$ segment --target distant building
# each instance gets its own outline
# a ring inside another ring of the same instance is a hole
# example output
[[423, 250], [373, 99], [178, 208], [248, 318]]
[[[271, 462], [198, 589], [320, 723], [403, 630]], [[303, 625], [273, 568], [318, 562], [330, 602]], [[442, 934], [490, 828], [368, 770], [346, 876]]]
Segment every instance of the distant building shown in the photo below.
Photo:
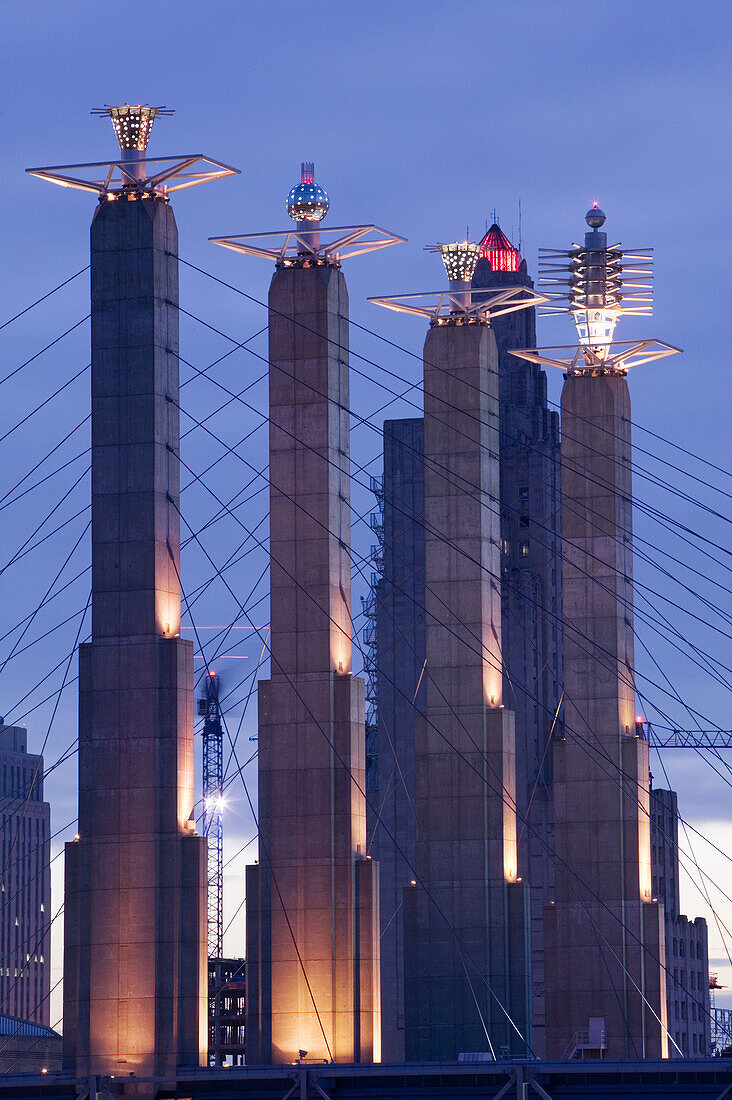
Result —
[[711, 1027], [707, 925], [705, 919], [700, 917], [692, 921], [680, 912], [679, 881], [678, 829], [679, 821], [677, 796], [674, 791], [652, 788], [650, 804], [651, 824], [652, 887], [654, 896], [665, 904], [666, 976], [668, 1027], [671, 1038], [677, 1045], [669, 1043], [670, 1057], [686, 1056], [703, 1056], [711, 1052]]
[[[503, 697], [516, 716], [519, 875], [530, 881], [532, 902], [532, 1048], [543, 1054], [544, 1003], [542, 914], [553, 884], [551, 813], [551, 753], [547, 750], [561, 695], [562, 667], [560, 538], [560, 472], [558, 415], [547, 408], [547, 378], [542, 368], [509, 355], [510, 349], [535, 346], [535, 310], [526, 309], [492, 320], [499, 365], [500, 512], [502, 580]], [[425, 568], [423, 419], [388, 420], [384, 426], [383, 530], [383, 576], [374, 587], [378, 697], [378, 736], [369, 747], [376, 787], [369, 792], [368, 829], [371, 851], [380, 864], [381, 896], [382, 1045], [385, 1062], [404, 1059], [403, 890], [413, 876], [415, 850], [414, 795], [414, 715], [425, 707]], [[524, 259], [497, 225], [492, 225], [480, 243], [480, 256], [472, 282], [473, 290], [532, 285]]]
[[[536, 347], [536, 310], [527, 308], [492, 320], [499, 360], [500, 511], [501, 515], [503, 694], [505, 705], [515, 713], [516, 732], [517, 806], [519, 837], [519, 872], [531, 885], [532, 1047], [542, 1057], [545, 1025], [543, 908], [553, 898], [554, 868], [550, 853], [553, 849], [552, 770], [551, 734], [558, 719], [563, 685], [560, 438], [558, 412], [548, 409], [546, 372], [537, 365], [510, 355], [511, 349]], [[480, 256], [472, 282], [473, 290], [534, 285], [520, 252], [495, 222], [480, 241]]]
[[373, 788], [368, 792], [367, 823], [370, 852], [380, 862], [382, 1057], [386, 1063], [405, 1059], [403, 890], [414, 877], [416, 823], [413, 811], [415, 791], [414, 760], [415, 714], [424, 706], [425, 622], [424, 525], [414, 519], [424, 514], [423, 419], [415, 418], [384, 422], [383, 540], [383, 577], [375, 585], [376, 646], [376, 672], [378, 688], [377, 742], [372, 750]]
[[49, 1074], [61, 1070], [62, 1036], [51, 1028], [37, 1023], [0, 1014], [0, 1075], [12, 1076], [17, 1074], [49, 1072]]
[[232, 1065], [243, 1065], [245, 1060], [246, 991], [245, 959], [209, 959], [209, 1064], [213, 1066]]
[[0, 857], [4, 871], [0, 910], [0, 1011], [21, 1020], [47, 1026], [50, 1021], [49, 995], [50, 991], [50, 805], [43, 801], [43, 757], [27, 753], [27, 730], [21, 727], [5, 726], [0, 720]]

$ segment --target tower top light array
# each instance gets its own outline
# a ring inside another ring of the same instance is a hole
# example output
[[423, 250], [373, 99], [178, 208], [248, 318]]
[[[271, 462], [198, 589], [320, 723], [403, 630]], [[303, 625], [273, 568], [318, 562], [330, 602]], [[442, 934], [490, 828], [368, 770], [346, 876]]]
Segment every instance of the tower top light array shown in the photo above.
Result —
[[539, 282], [547, 300], [540, 312], [545, 315], [570, 314], [576, 328], [579, 345], [515, 350], [510, 353], [535, 363], [559, 367], [571, 374], [609, 375], [626, 374], [629, 367], [656, 360], [676, 353], [681, 349], [654, 339], [614, 341], [615, 328], [621, 316], [650, 316], [652, 312], [652, 250], [647, 248], [629, 250], [618, 243], [608, 246], [606, 233], [602, 228], [606, 220], [605, 214], [595, 202], [584, 218], [589, 226], [582, 245], [574, 244], [568, 249], [540, 249]]
[[124, 104], [120, 106], [107, 106], [93, 109], [92, 114], [110, 118], [120, 147], [120, 159], [82, 164], [50, 166], [26, 169], [28, 173], [64, 187], [97, 193], [100, 202], [150, 198], [167, 201], [169, 193], [239, 173], [236, 169], [198, 153], [151, 158], [147, 156], [147, 147], [155, 119], [159, 116], [172, 115], [173, 111], [166, 108]]

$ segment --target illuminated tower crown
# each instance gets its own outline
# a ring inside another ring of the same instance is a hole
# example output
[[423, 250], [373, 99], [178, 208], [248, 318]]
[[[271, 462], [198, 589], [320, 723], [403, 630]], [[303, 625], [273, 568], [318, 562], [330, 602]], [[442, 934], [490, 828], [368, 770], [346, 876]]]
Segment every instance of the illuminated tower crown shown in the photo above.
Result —
[[305, 221], [318, 223], [323, 220], [329, 210], [329, 197], [327, 191], [315, 183], [313, 162], [303, 162], [301, 166], [301, 182], [290, 190], [286, 202], [288, 214], [298, 223]]
[[369, 300], [386, 308], [428, 318], [431, 325], [490, 323], [490, 318], [529, 308], [548, 299], [525, 286], [501, 287], [494, 290], [482, 290], [474, 297], [471, 284], [481, 252], [481, 245], [468, 240], [424, 246], [426, 251], [440, 253], [449, 282], [449, 290], [405, 295], [369, 298]]
[[469, 284], [472, 279], [479, 256], [479, 246], [467, 240], [463, 242], [445, 243], [436, 246], [441, 255], [450, 284], [456, 283]]
[[571, 356], [548, 354], [572, 350], [561, 348], [515, 350], [510, 353], [534, 362], [558, 366], [573, 373], [626, 374], [628, 367], [674, 354], [678, 349], [655, 340], [613, 342], [617, 320], [623, 315], [650, 316], [652, 312], [652, 249], [624, 250], [619, 243], [608, 247], [606, 233], [602, 228], [607, 217], [595, 202], [585, 217], [590, 230], [585, 233], [583, 245], [573, 244], [569, 250], [540, 249], [539, 284], [549, 301], [539, 311], [544, 315], [569, 314], [575, 323], [579, 345]]
[[321, 223], [328, 213], [330, 204], [328, 192], [316, 183], [313, 162], [301, 162], [301, 180], [289, 191], [286, 201], [286, 210], [296, 226], [285, 231], [210, 238], [216, 244], [245, 254], [273, 260], [281, 266], [338, 266], [342, 260], [403, 242], [403, 238], [372, 225], [321, 228]]
[[28, 173], [65, 187], [99, 194], [100, 201], [114, 201], [118, 199], [156, 198], [166, 202], [171, 192], [239, 173], [236, 169], [198, 153], [179, 156], [147, 157], [147, 148], [155, 119], [159, 116], [174, 114], [171, 109], [140, 104], [132, 105], [126, 103], [118, 106], [109, 105], [91, 110], [93, 115], [110, 118], [118, 141], [121, 155], [115, 160], [27, 169]]
[[490, 262], [492, 271], [497, 272], [518, 272], [521, 264], [521, 254], [500, 228], [498, 224], [494, 222], [484, 235], [479, 245], [479, 255], [481, 259], [486, 259]]
[[151, 107], [147, 105], [132, 105], [127, 104], [120, 106], [110, 106], [94, 109], [92, 113], [101, 116], [107, 116], [111, 119], [121, 150], [144, 152], [147, 148], [155, 118], [159, 115], [172, 115], [174, 111], [161, 107]]

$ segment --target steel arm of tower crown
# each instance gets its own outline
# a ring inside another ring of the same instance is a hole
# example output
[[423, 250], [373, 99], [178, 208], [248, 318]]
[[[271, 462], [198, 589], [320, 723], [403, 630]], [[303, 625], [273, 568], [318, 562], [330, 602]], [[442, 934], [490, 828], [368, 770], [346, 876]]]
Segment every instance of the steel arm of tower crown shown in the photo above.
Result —
[[[654, 339], [636, 341], [616, 341], [597, 349], [587, 345], [562, 345], [538, 349], [511, 349], [510, 354], [537, 364], [551, 366], [570, 372], [576, 369], [626, 370], [633, 367], [679, 353], [683, 349]], [[597, 350], [605, 350], [609, 352], [604, 358], [599, 355]]]
[[336, 263], [399, 243], [405, 243], [407, 239], [374, 225], [318, 228], [319, 240], [314, 246], [312, 239], [313, 229], [312, 224], [302, 222], [297, 229], [253, 234], [209, 238], [210, 242], [241, 253], [286, 264], [308, 254], [315, 258], [321, 257]]
[[[119, 191], [132, 190], [153, 193], [169, 193], [240, 173], [239, 170], [198, 153], [163, 157], [146, 157], [144, 162], [127, 161], [121, 158], [111, 161], [71, 165], [61, 165], [26, 169], [27, 173], [68, 188], [105, 195]], [[142, 162], [146, 166], [160, 166], [153, 174], [142, 179], [137, 177]], [[103, 168], [103, 172], [83, 171]], [[198, 165], [198, 171], [191, 170]]]
[[469, 319], [484, 320], [535, 306], [549, 300], [546, 296], [524, 286], [516, 286], [493, 291], [480, 289], [473, 290], [473, 300], [469, 305], [465, 304], [465, 291], [455, 291], [449, 290], [389, 296], [371, 297], [368, 301], [394, 311], [427, 318], [436, 321], [459, 313]]

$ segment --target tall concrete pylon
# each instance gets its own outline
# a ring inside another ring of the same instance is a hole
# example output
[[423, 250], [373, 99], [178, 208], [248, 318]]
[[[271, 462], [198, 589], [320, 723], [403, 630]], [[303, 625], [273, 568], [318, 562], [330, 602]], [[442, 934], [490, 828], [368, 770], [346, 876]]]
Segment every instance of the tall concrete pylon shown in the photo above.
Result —
[[[564, 734], [554, 745], [555, 847], [558, 855], [554, 904], [545, 908], [547, 1057], [563, 1057], [579, 1033], [586, 1032], [589, 1045], [591, 1020], [602, 1019], [606, 1042], [601, 1054], [610, 1058], [667, 1057], [664, 908], [651, 895], [648, 740], [636, 729], [632, 613], [632, 493], [630, 463], [630, 399], [626, 377], [619, 375], [594, 376], [581, 373], [567, 376], [562, 393], [563, 565], [565, 636], [565, 683]], [[599, 1050], [588, 1046], [585, 1053], [598, 1056]]]
[[529, 287], [506, 287], [472, 297], [470, 286], [479, 246], [467, 242], [439, 246], [450, 281], [448, 294], [403, 297], [374, 299], [386, 307], [430, 318], [424, 349], [424, 574], [425, 628], [424, 707], [415, 717], [414, 747], [415, 879], [404, 890], [404, 1013], [406, 1061], [452, 1060], [467, 1052], [527, 1054], [530, 1049], [530, 966], [528, 889], [518, 876], [514, 714], [502, 704], [498, 399], [498, 353], [489, 318], [533, 305], [539, 299]]
[[[79, 1078], [95, 1075], [148, 1078], [147, 1083], [127, 1082], [129, 1091], [146, 1098], [175, 1080], [178, 1067], [205, 1065], [207, 1039], [206, 840], [194, 834], [193, 643], [180, 638], [178, 307], [177, 227], [168, 199], [181, 171], [190, 172], [199, 156], [155, 164], [157, 174], [148, 174], [145, 151], [157, 108], [125, 105], [100, 112], [111, 116], [122, 152], [99, 181], [99, 164], [30, 170], [38, 176], [100, 194], [91, 229], [92, 431], [92, 640], [79, 650], [79, 833], [66, 847], [63, 1065]], [[234, 171], [211, 162], [198, 182]]]
[[649, 802], [649, 747], [635, 714], [632, 549], [631, 412], [627, 368], [679, 350], [653, 340], [613, 343], [614, 327], [622, 313], [650, 314], [650, 254], [607, 245], [604, 213], [595, 206], [588, 213], [584, 246], [548, 252], [540, 285], [548, 286], [554, 311], [571, 313], [580, 343], [571, 357], [561, 348], [514, 352], [531, 361], [560, 366], [566, 371], [561, 404], [564, 667], [564, 728], [554, 744], [554, 796], [556, 868], [555, 898], [545, 911], [547, 1057], [659, 1058], [668, 1056], [663, 906], [652, 897]]
[[399, 240], [369, 225], [322, 231], [319, 225], [329, 206], [327, 193], [314, 182], [313, 165], [303, 164], [301, 182], [289, 194], [287, 205], [297, 229], [274, 237], [270, 249], [261, 237], [216, 238], [217, 243], [244, 253], [272, 258], [278, 263], [269, 291], [270, 545], [271, 622], [269, 679], [259, 683], [259, 863], [247, 868], [247, 1061], [254, 1064], [291, 1063], [299, 1059], [351, 1062], [380, 1061], [378, 865], [366, 852], [364, 682], [352, 674], [348, 324], [348, 296], [340, 260]]

